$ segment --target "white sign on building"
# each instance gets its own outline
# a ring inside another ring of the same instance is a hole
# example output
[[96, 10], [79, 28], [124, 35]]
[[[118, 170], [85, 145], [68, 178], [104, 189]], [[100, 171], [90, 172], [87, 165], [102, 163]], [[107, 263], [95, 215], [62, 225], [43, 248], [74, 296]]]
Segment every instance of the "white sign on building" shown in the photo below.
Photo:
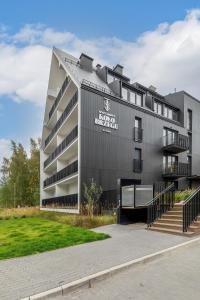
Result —
[[104, 102], [104, 109], [107, 111], [99, 111], [98, 117], [96, 118], [95, 119], [95, 124], [109, 128], [111, 128], [117, 130], [118, 128], [118, 124], [116, 122], [116, 116], [113, 114], [107, 112], [111, 109], [110, 101], [109, 99], [105, 99]]

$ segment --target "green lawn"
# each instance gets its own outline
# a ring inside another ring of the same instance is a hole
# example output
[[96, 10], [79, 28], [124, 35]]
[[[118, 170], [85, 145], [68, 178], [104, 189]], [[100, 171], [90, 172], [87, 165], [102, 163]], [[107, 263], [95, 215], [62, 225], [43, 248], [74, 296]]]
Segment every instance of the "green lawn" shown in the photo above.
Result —
[[35, 254], [37, 253], [80, 244], [105, 239], [109, 237], [109, 235], [102, 233], [97, 233], [84, 228], [76, 227], [69, 225], [62, 224], [57, 222], [35, 217], [25, 218], [5, 220], [0, 220], [0, 259], [4, 259]]

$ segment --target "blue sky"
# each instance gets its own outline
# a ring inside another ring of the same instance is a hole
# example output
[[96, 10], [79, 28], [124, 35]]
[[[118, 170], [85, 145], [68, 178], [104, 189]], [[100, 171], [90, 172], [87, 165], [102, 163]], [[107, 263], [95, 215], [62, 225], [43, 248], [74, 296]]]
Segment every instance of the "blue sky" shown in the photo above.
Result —
[[3, 155], [9, 154], [9, 140], [14, 139], [28, 147], [28, 141], [30, 137], [38, 137], [41, 133], [42, 120], [52, 46], [54, 45], [66, 50], [79, 57], [81, 52], [85, 52], [95, 58], [99, 62], [113, 65], [118, 62], [124, 65], [128, 75], [135, 81], [140, 81], [145, 84], [155, 84], [162, 93], [172, 92], [174, 88], [181, 89], [185, 88], [196, 97], [200, 97], [200, 93], [197, 87], [197, 81], [199, 74], [199, 60], [200, 46], [198, 40], [200, 40], [200, 1], [175, 0], [163, 1], [154, 0], [126, 1], [106, 0], [96, 1], [92, 0], [78, 1], [37, 1], [14, 1], [1, 2], [0, 19], [0, 160]]

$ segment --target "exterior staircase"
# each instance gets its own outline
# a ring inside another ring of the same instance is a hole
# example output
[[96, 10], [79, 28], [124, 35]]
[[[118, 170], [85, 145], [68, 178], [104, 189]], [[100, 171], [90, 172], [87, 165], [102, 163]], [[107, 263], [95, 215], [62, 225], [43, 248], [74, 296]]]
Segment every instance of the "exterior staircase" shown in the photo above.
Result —
[[160, 218], [156, 219], [153, 223], [148, 229], [150, 230], [168, 233], [181, 235], [188, 236], [192, 236], [200, 233], [200, 216], [197, 217], [197, 220], [192, 223], [188, 228], [186, 232], [183, 232], [183, 204], [175, 204], [174, 206], [163, 214], [162, 214]]

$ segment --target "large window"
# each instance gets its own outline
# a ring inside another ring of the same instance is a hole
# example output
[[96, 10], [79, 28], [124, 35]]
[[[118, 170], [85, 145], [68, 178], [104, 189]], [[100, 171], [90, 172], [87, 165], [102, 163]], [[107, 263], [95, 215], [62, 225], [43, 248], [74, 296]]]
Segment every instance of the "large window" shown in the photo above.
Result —
[[127, 101], [128, 99], [128, 90], [126, 88], [122, 87], [122, 98]]
[[168, 146], [166, 145], [174, 144], [176, 141], [176, 139], [178, 132], [174, 130], [166, 128], [164, 128], [163, 131], [163, 146]]
[[164, 170], [171, 169], [173, 169], [177, 163], [178, 161], [178, 157], [173, 155], [169, 155], [167, 156], [163, 156], [163, 166]]
[[137, 117], [135, 117], [134, 136], [134, 141], [137, 142], [142, 142], [143, 136], [142, 123], [142, 119]]
[[162, 115], [162, 104], [156, 101], [154, 101], [154, 112], [155, 112], [160, 115]]
[[133, 171], [137, 173], [143, 172], [142, 171], [143, 166], [142, 159], [142, 150], [138, 148], [135, 148], [134, 156], [133, 165]]
[[135, 104], [136, 104], [136, 94], [132, 91], [130, 91], [130, 103]]
[[192, 112], [193, 111], [189, 110], [187, 112], [187, 129], [191, 131], [192, 129]]
[[140, 94], [136, 94], [136, 105], [141, 106], [142, 106], [142, 95]]
[[170, 107], [166, 106], [164, 108], [164, 115], [166, 118], [173, 119], [173, 111]]

